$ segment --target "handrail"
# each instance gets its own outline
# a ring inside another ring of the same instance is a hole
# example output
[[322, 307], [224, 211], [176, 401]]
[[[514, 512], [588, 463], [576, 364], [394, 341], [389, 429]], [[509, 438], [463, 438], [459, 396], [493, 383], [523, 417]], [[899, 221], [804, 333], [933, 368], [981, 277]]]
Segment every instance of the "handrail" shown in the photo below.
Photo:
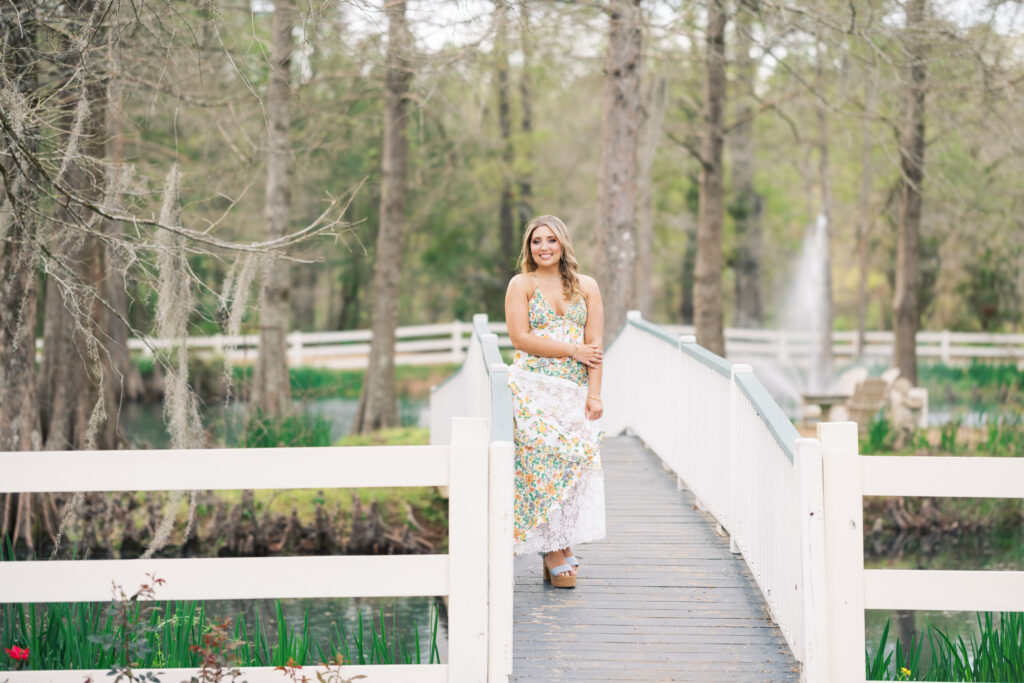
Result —
[[794, 457], [796, 439], [800, 438], [799, 433], [780, 407], [753, 372], [735, 374], [735, 380], [740, 389], [750, 402], [776, 441], [792, 462]]
[[[776, 401], [772, 398], [763, 385], [752, 373], [744, 373], [737, 376], [737, 383], [788, 457], [792, 462], [794, 455], [794, 444], [799, 434]], [[671, 344], [678, 344], [680, 349], [691, 357], [726, 377], [730, 377], [732, 365], [725, 359], [692, 341], [676, 341], [671, 334], [658, 326], [638, 316], [628, 317], [628, 324]]]
[[511, 391], [508, 385], [508, 367], [501, 356], [496, 334], [489, 332], [487, 314], [476, 314], [473, 319], [474, 333], [480, 336], [482, 344], [482, 350], [491, 390], [491, 408], [490, 412], [492, 441], [513, 441], [513, 411]]

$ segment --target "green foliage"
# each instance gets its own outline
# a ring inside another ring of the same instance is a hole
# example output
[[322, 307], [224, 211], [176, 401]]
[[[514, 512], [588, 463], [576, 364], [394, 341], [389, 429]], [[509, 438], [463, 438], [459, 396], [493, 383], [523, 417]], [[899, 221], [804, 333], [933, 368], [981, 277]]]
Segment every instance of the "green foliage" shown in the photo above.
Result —
[[[7, 649], [16, 645], [29, 648], [28, 668], [35, 670], [60, 669], [194, 668], [201, 664], [201, 654], [192, 648], [202, 648], [205, 635], [215, 631], [217, 622], [208, 618], [204, 602], [181, 602], [145, 603], [113, 602], [109, 605], [89, 603], [5, 604], [0, 611], [0, 646]], [[269, 628], [275, 637], [271, 640], [257, 615], [251, 632], [242, 614], [234, 623], [233, 639], [238, 642], [236, 650], [239, 666], [282, 666], [290, 660], [304, 666], [330, 661], [340, 654], [348, 661], [370, 664], [438, 663], [440, 659], [437, 643], [438, 609], [432, 606], [428, 619], [430, 626], [426, 663], [422, 658], [419, 632], [411, 641], [402, 635], [395, 616], [388, 627], [383, 618], [365, 620], [361, 611], [358, 616], [358, 631], [350, 633], [340, 619], [333, 627], [333, 634], [322, 641], [313, 637], [307, 614], [301, 627], [288, 626], [280, 601], [275, 601], [275, 622]], [[12, 660], [0, 660], [0, 670], [11, 670]]]
[[953, 638], [941, 629], [929, 624], [926, 631], [930, 660], [927, 670], [922, 669], [921, 661], [925, 640], [924, 632], [905, 649], [898, 638], [893, 649], [889, 652], [888, 643], [889, 624], [887, 620], [873, 658], [866, 652], [866, 674], [868, 680], [961, 681], [984, 681], [996, 683], [1024, 680], [1024, 612], [1002, 612], [997, 620], [990, 611], [976, 614], [980, 633], [978, 637], [970, 636], [966, 642], [962, 636]]
[[323, 417], [303, 413], [275, 418], [266, 418], [258, 413], [249, 419], [244, 430], [236, 436], [234, 446], [246, 448], [259, 448], [325, 446], [331, 445], [331, 422]]
[[393, 445], [418, 445], [429, 444], [429, 428], [419, 427], [403, 427], [380, 430], [366, 434], [350, 434], [341, 438], [335, 445], [340, 446], [370, 446]]
[[956, 454], [958, 449], [957, 439], [962, 420], [958, 417], [950, 420], [941, 426], [940, 431], [940, 450], [950, 454]]
[[890, 422], [881, 411], [871, 418], [867, 431], [866, 438], [861, 440], [860, 449], [862, 454], [878, 454], [891, 450], [893, 435]]
[[[432, 601], [427, 620], [429, 639], [424, 663], [419, 627], [411, 643], [402, 635], [396, 612], [387, 628], [382, 605], [377, 623], [371, 616], [365, 624], [361, 610], [358, 614], [358, 630], [350, 635], [341, 619], [333, 625], [333, 633], [323, 641], [314, 638], [307, 613], [301, 627], [288, 626], [280, 600], [275, 602], [275, 621], [267, 630], [256, 615], [251, 634], [243, 614], [234, 623], [233, 637], [228, 641], [224, 636], [230, 622], [209, 619], [204, 602], [184, 601], [153, 602], [155, 589], [164, 582], [153, 576], [131, 597], [122, 592], [108, 604], [56, 602], [42, 605], [17, 603], [0, 606], [0, 648], [24, 647], [29, 649], [28, 669], [108, 669], [114, 675], [128, 676], [133, 668], [195, 668], [214, 659], [240, 666], [280, 666], [293, 662], [302, 666], [335, 661], [340, 654], [346, 662], [373, 664], [401, 664], [440, 663], [437, 644], [438, 608]], [[16, 668], [12, 658], [0, 659], [0, 671]], [[0, 546], [0, 562], [11, 556], [9, 543], [6, 552]], [[273, 641], [267, 637], [268, 631], [276, 634]]]
[[983, 362], [975, 359], [967, 366], [952, 366], [938, 363], [921, 365], [919, 369], [919, 384], [928, 389], [932, 406], [945, 404], [967, 406], [973, 410], [996, 409], [1004, 410], [1009, 406], [1018, 406], [1024, 408], [1024, 372], [1012, 364]]

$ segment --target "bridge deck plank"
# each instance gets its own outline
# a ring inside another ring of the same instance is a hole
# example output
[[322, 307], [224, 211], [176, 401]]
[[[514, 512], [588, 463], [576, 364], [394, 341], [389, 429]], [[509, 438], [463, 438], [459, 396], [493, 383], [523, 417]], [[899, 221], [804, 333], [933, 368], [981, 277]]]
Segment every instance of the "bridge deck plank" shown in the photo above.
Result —
[[799, 666], [778, 629], [768, 617], [764, 601], [742, 558], [729, 553], [728, 540], [715, 535], [713, 519], [694, 508], [692, 494], [677, 490], [674, 478], [664, 472], [656, 458], [633, 437], [606, 438], [602, 455], [605, 470], [607, 539], [576, 549], [584, 565], [576, 590], [556, 589], [542, 583], [540, 558], [532, 554], [515, 559], [514, 652], [514, 681], [580, 680], [799, 681]]

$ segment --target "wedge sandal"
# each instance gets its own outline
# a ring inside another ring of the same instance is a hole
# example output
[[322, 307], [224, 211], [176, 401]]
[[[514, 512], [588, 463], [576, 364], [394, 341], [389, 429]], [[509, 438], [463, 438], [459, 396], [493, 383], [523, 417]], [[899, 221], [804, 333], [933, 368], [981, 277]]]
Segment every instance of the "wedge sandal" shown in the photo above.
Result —
[[[544, 581], [551, 583], [552, 586], [559, 588], [574, 588], [576, 585], [576, 576], [570, 574], [571, 570], [570, 565], [564, 563], [549, 570], [546, 564], [543, 565], [544, 569]], [[559, 575], [564, 572], [565, 574]]]

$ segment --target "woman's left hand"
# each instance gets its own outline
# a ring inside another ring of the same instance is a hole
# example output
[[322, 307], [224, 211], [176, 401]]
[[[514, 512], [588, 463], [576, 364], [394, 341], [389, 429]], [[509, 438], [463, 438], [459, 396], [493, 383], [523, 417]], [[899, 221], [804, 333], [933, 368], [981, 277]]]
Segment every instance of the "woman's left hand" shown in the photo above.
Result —
[[586, 401], [585, 411], [585, 415], [588, 420], [597, 420], [603, 415], [603, 405], [600, 399], [597, 399], [589, 396]]

